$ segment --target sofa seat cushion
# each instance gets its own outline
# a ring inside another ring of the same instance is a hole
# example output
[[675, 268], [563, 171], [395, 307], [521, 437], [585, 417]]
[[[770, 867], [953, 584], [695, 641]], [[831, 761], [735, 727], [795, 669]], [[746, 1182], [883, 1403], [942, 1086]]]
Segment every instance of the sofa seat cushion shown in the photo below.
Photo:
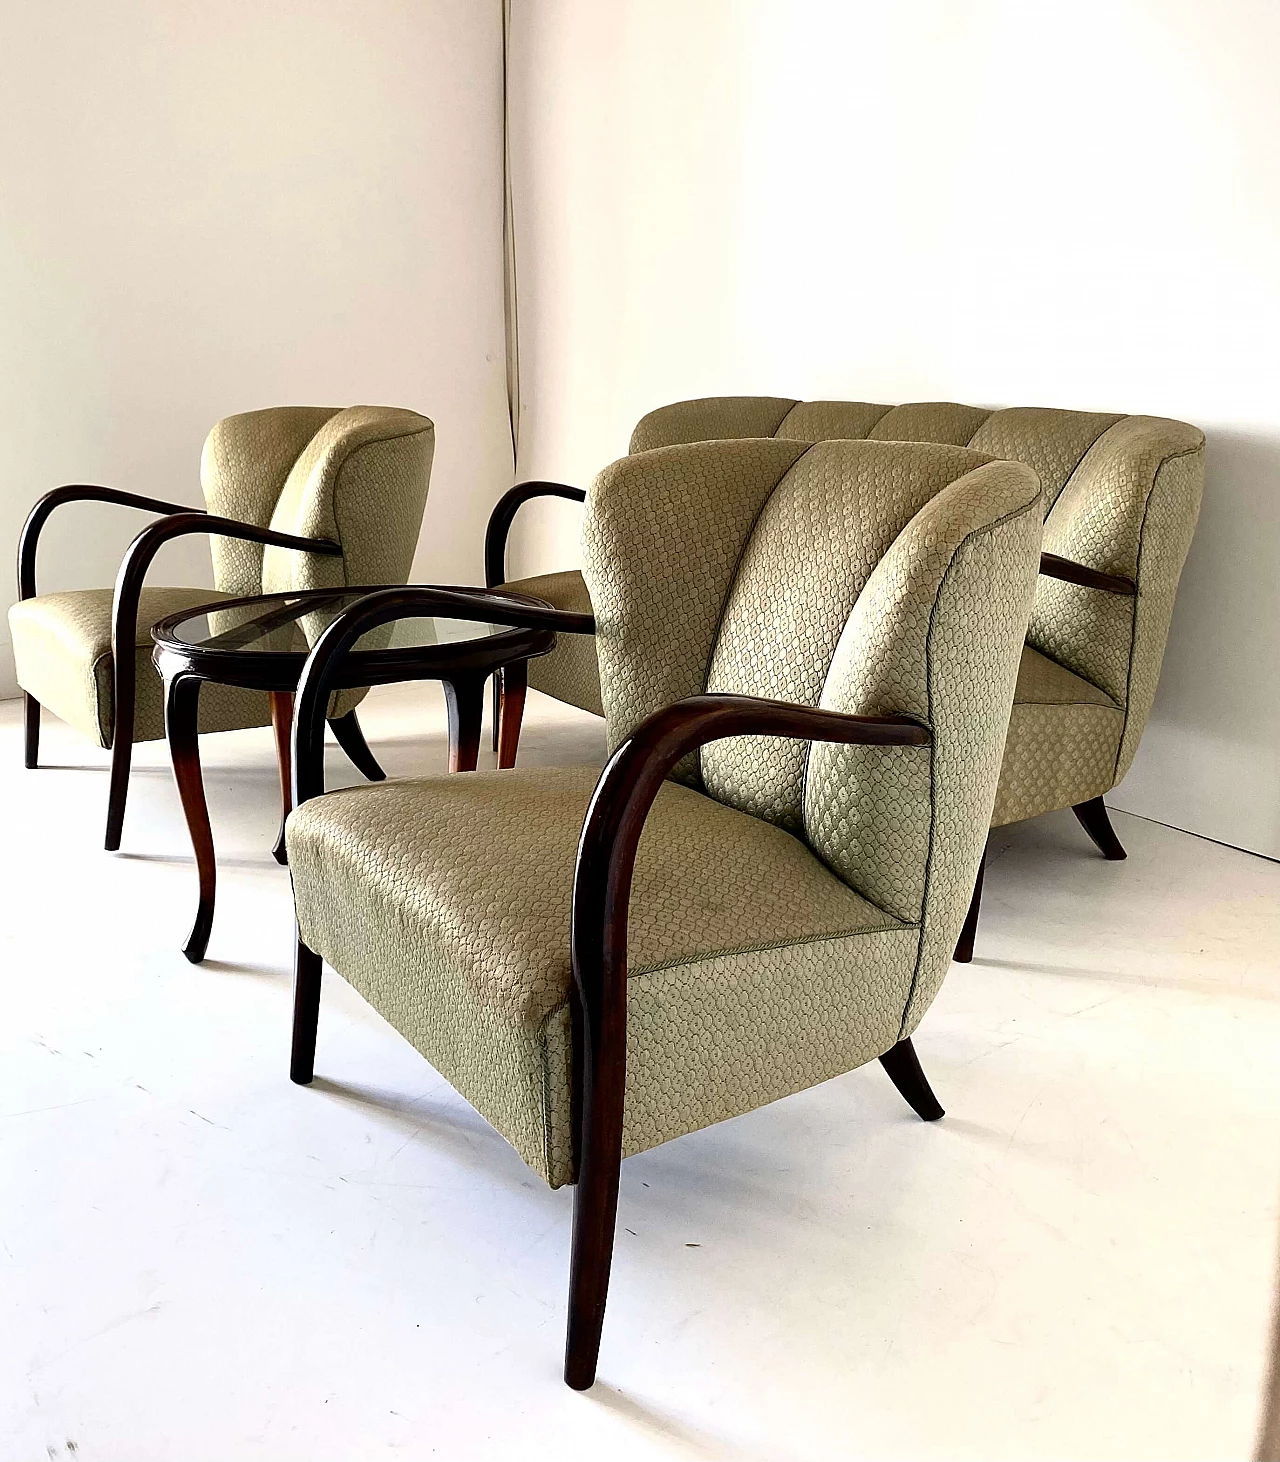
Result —
[[[594, 635], [560, 634], [551, 653], [528, 662], [529, 686], [596, 715], [604, 716]], [[573, 570], [536, 576], [504, 584], [500, 588], [538, 597], [564, 611], [589, 614], [593, 612], [590, 596], [581, 572]]]
[[[52, 593], [21, 601], [10, 607], [9, 618], [18, 684], [42, 705], [105, 749], [111, 746], [114, 733], [114, 683], [111, 648], [113, 589], [101, 588]], [[164, 685], [152, 662], [151, 628], [157, 621], [181, 610], [232, 597], [207, 587], [158, 587], [142, 589], [135, 642], [137, 677], [134, 741], [164, 738]], [[228, 686], [206, 685], [201, 691], [200, 726], [202, 733], [270, 723], [269, 700], [264, 693]]]
[[1003, 825], [1092, 799], [1109, 791], [1114, 784], [1125, 718], [1123, 710], [1101, 689], [1027, 645], [1023, 649], [991, 826]]
[[[287, 838], [301, 938], [384, 1013], [553, 1185], [570, 1178], [570, 908], [576, 848], [598, 769], [583, 767], [473, 773], [360, 787], [311, 800], [289, 817]], [[850, 1069], [895, 1044], [907, 1001], [918, 933], [842, 884], [794, 835], [670, 782], [655, 802], [641, 842], [631, 901], [626, 1149], [634, 1152]]]

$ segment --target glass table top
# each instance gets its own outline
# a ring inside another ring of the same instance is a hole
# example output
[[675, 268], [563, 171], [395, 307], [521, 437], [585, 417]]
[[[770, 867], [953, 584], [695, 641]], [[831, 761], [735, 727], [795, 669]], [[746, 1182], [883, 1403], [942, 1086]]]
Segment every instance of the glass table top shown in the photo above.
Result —
[[[240, 654], [261, 653], [307, 655], [330, 624], [344, 610], [374, 591], [367, 588], [264, 597], [222, 609], [214, 604], [171, 625], [164, 639], [199, 650]], [[355, 651], [384, 651], [463, 643], [511, 632], [511, 627], [475, 620], [425, 615], [398, 620], [373, 628], [356, 642]]]

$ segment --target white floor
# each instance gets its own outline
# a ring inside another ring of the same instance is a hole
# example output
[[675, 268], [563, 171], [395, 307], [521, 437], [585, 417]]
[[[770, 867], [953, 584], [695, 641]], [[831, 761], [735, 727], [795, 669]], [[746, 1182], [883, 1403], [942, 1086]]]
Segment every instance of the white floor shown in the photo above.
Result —
[[[712, 1458], [759, 1462], [856, 1458], [1245, 1458], [1252, 1442], [1275, 1255], [1280, 1139], [1280, 867], [1128, 816], [1115, 818], [1130, 861], [1107, 865], [1066, 814], [1009, 832], [991, 869], [977, 960], [953, 970], [916, 1043], [949, 1116], [933, 1126], [916, 1121], [876, 1066], [626, 1163], [600, 1384], [579, 1396], [559, 1383], [571, 1193], [551, 1193], [405, 1043], [336, 979], [326, 979], [316, 1086], [306, 1091], [287, 1082], [290, 931], [288, 874], [269, 859], [276, 800], [268, 731], [206, 739], [204, 752], [222, 879], [209, 961], [195, 969], [178, 952], [193, 905], [193, 868], [161, 745], [141, 749], [121, 855], [100, 852], [106, 758], [47, 723], [43, 770], [21, 770], [18, 703], [0, 705], [0, 804], [3, 808], [0, 1070], [0, 1462], [213, 1462], [370, 1459]], [[434, 686], [376, 692], [364, 714], [371, 741], [393, 774], [443, 768], [442, 712]], [[599, 759], [598, 724], [531, 696], [524, 759]], [[333, 751], [334, 780], [359, 780]]]

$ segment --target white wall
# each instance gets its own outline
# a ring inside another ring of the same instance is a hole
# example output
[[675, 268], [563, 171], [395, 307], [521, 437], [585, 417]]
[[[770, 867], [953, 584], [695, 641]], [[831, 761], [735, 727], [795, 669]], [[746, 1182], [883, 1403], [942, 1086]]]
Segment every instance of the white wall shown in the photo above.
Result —
[[[437, 456], [416, 573], [423, 578], [479, 582], [486, 507], [511, 480], [501, 313], [501, 0], [42, 0], [0, 6], [0, 550], [4, 604], [14, 596], [9, 568], [22, 520], [37, 495], [60, 482], [90, 480], [198, 504], [199, 447], [212, 422], [230, 413], [280, 403], [409, 405], [437, 423]], [[46, 530], [39, 567], [41, 588], [111, 583], [125, 544], [149, 520], [143, 515], [93, 506], [62, 509]], [[208, 550], [193, 543], [156, 566], [158, 582], [209, 582]], [[15, 693], [6, 625], [0, 659], [0, 694]]]
[[[1154, 721], [1116, 805], [1280, 857], [1280, 85], [1280, 7], [1271, 0], [911, 0], [517, 0], [515, 22], [515, 181], [525, 399], [520, 474], [583, 480], [624, 450], [631, 425], [647, 408], [686, 396], [727, 393], [1043, 405], [1172, 415], [1202, 425], [1211, 440], [1206, 504], [1183, 584]], [[564, 563], [576, 553], [572, 514], [547, 511], [524, 527], [516, 562], [528, 571]]]

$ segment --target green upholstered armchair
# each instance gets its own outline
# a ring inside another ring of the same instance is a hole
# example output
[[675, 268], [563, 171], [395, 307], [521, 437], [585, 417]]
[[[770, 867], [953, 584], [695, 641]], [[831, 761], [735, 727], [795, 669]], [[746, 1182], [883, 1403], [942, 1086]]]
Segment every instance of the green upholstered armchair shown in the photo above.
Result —
[[[631, 453], [695, 440], [768, 437], [806, 441], [833, 439], [903, 440], [963, 445], [1032, 466], [1042, 481], [1046, 515], [1043, 557], [992, 818], [994, 827], [1070, 806], [1105, 857], [1125, 857], [1102, 800], [1132, 764], [1154, 698], [1178, 582], [1196, 523], [1203, 482], [1203, 434], [1194, 426], [1162, 418], [1035, 408], [992, 410], [951, 403], [882, 404], [739, 397], [683, 401], [645, 415], [631, 436]], [[529, 665], [529, 685], [571, 704], [602, 715], [599, 673], [591, 639], [563, 636], [553, 653]], [[582, 498], [580, 489], [532, 482], [510, 490], [493, 513], [485, 549], [489, 584], [503, 583], [506, 534], [520, 504], [546, 491]], [[582, 574], [571, 570], [506, 584], [564, 609], [590, 614], [591, 598]], [[956, 957], [971, 958], [981, 891], [980, 877]]]
[[[163, 684], [152, 663], [151, 626], [163, 617], [195, 604], [254, 594], [358, 584], [403, 582], [409, 572], [424, 511], [434, 447], [434, 424], [418, 413], [394, 407], [277, 407], [233, 416], [215, 424], [204, 445], [200, 475], [207, 511], [96, 486], [59, 487], [36, 503], [23, 529], [18, 558], [19, 599], [9, 614], [18, 681], [26, 702], [25, 765], [37, 765], [42, 704], [113, 755], [105, 845], [111, 851], [120, 845], [133, 743], [165, 736]], [[41, 528], [55, 508], [77, 500], [104, 501], [166, 515], [143, 530], [128, 549], [114, 588], [36, 594], [36, 553]], [[148, 566], [163, 543], [188, 534], [209, 534], [216, 587], [142, 587]], [[200, 730], [217, 731], [267, 724], [272, 717], [265, 693], [209, 684], [200, 704]], [[330, 722], [341, 743], [365, 775], [381, 776], [354, 717], [358, 694], [346, 693]]]
[[417, 610], [521, 623], [520, 606], [430, 588], [377, 591], [333, 624], [315, 647], [298, 689], [294, 753], [296, 809], [285, 826], [298, 926], [292, 1079], [313, 1077], [322, 957], [395, 1025], [553, 1187], [577, 1182], [565, 1380], [581, 1389], [593, 1381], [608, 1281], [620, 1159], [814, 1085], [877, 1058], [921, 1117], [941, 1116], [910, 1043], [947, 970], [983, 847], [1038, 563], [1043, 524], [1035, 472], [964, 448], [876, 442], [729, 441], [683, 445], [621, 459], [596, 478], [583, 535], [611, 756], [607, 766], [504, 770], [391, 782], [320, 796], [322, 715], [335, 667], [359, 633]]

